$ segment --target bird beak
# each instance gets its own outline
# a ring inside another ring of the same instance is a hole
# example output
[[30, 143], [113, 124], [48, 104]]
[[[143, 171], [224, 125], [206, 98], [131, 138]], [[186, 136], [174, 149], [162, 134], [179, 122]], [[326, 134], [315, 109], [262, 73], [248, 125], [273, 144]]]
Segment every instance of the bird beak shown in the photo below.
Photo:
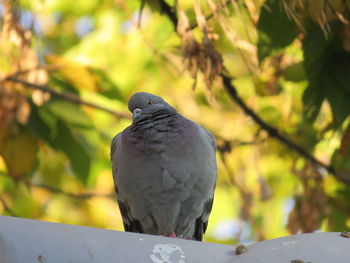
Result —
[[132, 117], [134, 122], [141, 114], [141, 109], [137, 108], [133, 111], [133, 116]]

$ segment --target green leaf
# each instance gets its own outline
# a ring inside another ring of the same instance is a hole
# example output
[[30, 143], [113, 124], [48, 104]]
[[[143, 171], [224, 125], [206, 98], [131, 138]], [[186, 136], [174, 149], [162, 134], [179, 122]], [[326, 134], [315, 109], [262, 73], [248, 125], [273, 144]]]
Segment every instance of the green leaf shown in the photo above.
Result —
[[275, 0], [267, 0], [262, 8], [258, 22], [257, 26], [259, 31], [258, 48], [258, 58], [260, 63], [266, 57], [270, 55], [274, 52], [279, 50], [287, 46], [293, 42], [297, 35], [296, 30], [296, 24], [292, 19], [288, 17], [283, 8], [281, 1]]
[[275, 126], [281, 125], [282, 115], [280, 111], [280, 110], [275, 107], [271, 106], [265, 106], [259, 111], [259, 115], [263, 118], [262, 119]]
[[340, 51], [342, 52], [335, 52], [330, 59], [329, 65], [329, 69], [330, 75], [334, 80], [337, 84], [339, 86], [346, 92], [350, 92], [350, 52]]
[[332, 24], [332, 30], [329, 34], [326, 39], [321, 29], [316, 25], [312, 25], [307, 28], [306, 36], [303, 40], [304, 63], [305, 71], [310, 83], [303, 96], [304, 108], [304, 114], [307, 120], [314, 121], [318, 114], [322, 102], [325, 98], [330, 103], [333, 115], [339, 125], [349, 116], [350, 112], [349, 102], [350, 100], [350, 53], [343, 50], [342, 43], [337, 31], [340, 25], [336, 24]]
[[77, 89], [69, 82], [68, 82], [63, 78], [62, 74], [58, 72], [54, 72], [50, 77], [49, 85], [55, 89], [55, 90], [62, 91], [67, 91], [76, 95], [79, 95], [79, 93]]
[[88, 179], [90, 167], [90, 158], [96, 151], [96, 147], [88, 140], [92, 138], [96, 141], [96, 134], [95, 129], [88, 129], [85, 127], [93, 127], [86, 115], [80, 109], [77, 105], [64, 101], [55, 101], [55, 100], [39, 108], [33, 105], [28, 124], [29, 128], [40, 138], [47, 142], [54, 148], [63, 151], [69, 160], [73, 171], [76, 175], [78, 179], [86, 183]]
[[94, 127], [91, 121], [83, 111], [82, 111], [78, 105], [67, 101], [59, 100], [53, 100], [45, 106], [47, 107], [47, 108], [51, 113], [67, 123], [82, 127], [90, 128]]
[[41, 109], [36, 106], [37, 105], [31, 104], [31, 111], [27, 124], [27, 126], [37, 137], [50, 144], [52, 144], [51, 129], [50, 125], [48, 125], [42, 117], [39, 112], [40, 110]]
[[106, 73], [105, 71], [96, 68], [92, 68], [90, 67], [89, 69], [91, 73], [95, 76], [97, 87], [99, 91], [99, 93], [109, 98], [116, 99], [120, 101], [124, 101], [125, 103], [125, 97], [119, 90], [115, 84], [109, 77]]
[[302, 45], [304, 57], [304, 66], [306, 74], [309, 80], [316, 81], [319, 77], [320, 73], [323, 69], [323, 61], [327, 59], [326, 56], [329, 55], [326, 51], [331, 44], [325, 40], [324, 34], [320, 28], [317, 25], [313, 24], [306, 29], [308, 29], [302, 42]]
[[322, 71], [319, 76], [318, 80], [310, 80], [310, 84], [304, 92], [303, 97], [303, 111], [305, 119], [311, 122], [315, 120], [319, 112], [322, 103], [324, 99], [327, 99], [331, 107], [332, 112], [337, 124], [339, 125], [349, 116], [350, 112], [349, 102], [350, 100], [350, 92], [347, 92], [339, 83], [339, 79], [331, 73], [330, 67], [333, 67], [337, 70], [337, 66], [331, 63], [327, 63], [330, 68], [329, 69]]
[[309, 122], [314, 122], [318, 115], [322, 104], [325, 98], [322, 86], [318, 86], [313, 84], [309, 84], [307, 88], [305, 90], [302, 97], [303, 105], [303, 114], [305, 119]]
[[33, 196], [28, 195], [28, 188], [23, 184], [18, 184], [14, 192], [13, 191], [14, 196], [11, 207], [12, 211], [18, 216], [30, 218], [40, 216], [43, 212], [43, 207], [40, 206], [40, 202], [38, 199], [34, 199]]
[[296, 123], [296, 130], [293, 137], [296, 143], [303, 146], [307, 151], [308, 149], [311, 153], [319, 141], [318, 132], [313, 126], [311, 123], [303, 121], [305, 122]]
[[332, 155], [331, 164], [335, 168], [337, 172], [337, 176], [342, 179], [349, 180], [350, 180], [350, 153], [344, 154], [342, 154], [340, 150], [336, 150]]
[[335, 167], [336, 171], [337, 171], [338, 177], [345, 179], [350, 180], [350, 123], [344, 132], [342, 137], [340, 146], [339, 147], [333, 154], [331, 162], [333, 167]]
[[335, 231], [343, 231], [343, 229], [347, 229], [348, 228], [347, 225], [348, 215], [339, 209], [338, 208], [337, 206], [332, 206], [328, 217], [329, 223], [332, 227], [332, 230]]
[[256, 94], [258, 94], [260, 96], [272, 96], [280, 94], [280, 93], [282, 90], [281, 86], [278, 81], [277, 79], [271, 78], [266, 80], [258, 77], [254, 78], [253, 78]]
[[55, 139], [55, 143], [56, 147], [62, 150], [67, 156], [70, 161], [71, 166], [78, 179], [85, 183], [88, 179], [90, 168], [90, 158], [88, 154], [77, 138], [77, 135], [73, 133], [71, 129], [62, 121], [57, 121], [57, 129], [58, 131], [57, 136]]
[[284, 72], [283, 76], [285, 80], [293, 82], [301, 82], [306, 80], [306, 77], [304, 67], [302, 62], [298, 62], [290, 65], [284, 69]]
[[[336, 191], [340, 198], [344, 200], [349, 200], [350, 202], [350, 185], [342, 184], [341, 184], [339, 188], [336, 190], [338, 191]], [[347, 202], [347, 208], [348, 206], [348, 201]]]
[[[331, 74], [331, 72], [327, 72], [324, 79], [324, 85], [325, 95], [331, 106], [332, 112], [335, 119], [338, 124], [340, 124], [349, 116], [350, 112], [350, 92], [348, 92], [341, 86], [339, 82], [339, 78]], [[350, 76], [348, 76], [349, 82], [350, 84]], [[334, 65], [330, 64], [330, 68]]]

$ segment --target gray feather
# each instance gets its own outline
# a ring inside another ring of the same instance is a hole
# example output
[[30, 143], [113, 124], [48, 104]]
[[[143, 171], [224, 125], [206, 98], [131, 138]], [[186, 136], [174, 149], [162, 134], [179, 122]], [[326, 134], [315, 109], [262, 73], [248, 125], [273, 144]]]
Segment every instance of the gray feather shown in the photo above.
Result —
[[126, 231], [165, 235], [166, 236], [173, 232], [179, 237], [200, 240], [206, 229], [208, 220], [212, 205], [215, 185], [217, 178], [217, 173], [215, 153], [216, 147], [214, 138], [209, 132], [199, 125], [183, 117], [160, 97], [147, 93], [135, 93], [128, 102], [129, 110], [133, 112], [133, 123], [122, 132], [113, 138], [111, 146], [111, 155], [113, 175], [118, 202]]

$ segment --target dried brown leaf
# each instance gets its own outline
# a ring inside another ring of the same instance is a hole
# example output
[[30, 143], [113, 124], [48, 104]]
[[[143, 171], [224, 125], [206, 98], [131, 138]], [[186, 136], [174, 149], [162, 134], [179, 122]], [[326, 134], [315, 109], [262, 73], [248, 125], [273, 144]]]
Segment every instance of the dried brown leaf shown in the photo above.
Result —
[[296, 197], [295, 205], [294, 209], [290, 213], [288, 222], [287, 227], [290, 232], [294, 234], [301, 230], [303, 232], [307, 233], [312, 232], [320, 228], [320, 226], [325, 215], [329, 213], [328, 204], [328, 198], [324, 190], [324, 184], [322, 175], [311, 165], [307, 164], [305, 167], [298, 171], [295, 170], [294, 172], [300, 180], [303, 186], [303, 193]]
[[223, 70], [224, 69], [223, 64], [223, 59], [221, 55], [215, 48], [213, 44], [211, 39], [206, 35], [205, 34], [202, 40], [203, 58], [203, 59], [200, 64], [202, 72], [204, 73], [204, 77], [206, 84], [208, 88], [211, 88], [212, 84], [214, 80]]
[[248, 251], [248, 249], [245, 245], [241, 244], [239, 245], [237, 245], [235, 250], [235, 254], [238, 255], [240, 255]]
[[286, 12], [297, 24], [302, 30], [303, 28], [302, 23], [303, 19], [307, 17], [311, 18], [314, 22], [318, 24], [323, 31], [326, 37], [331, 30], [329, 25], [331, 21], [338, 20], [345, 24], [349, 24], [350, 22], [346, 17], [346, 9], [348, 8], [346, 5], [346, 1], [340, 0], [320, 0], [316, 1], [298, 0], [282, 0], [282, 4]]
[[344, 232], [341, 232], [340, 236], [347, 238], [350, 238], [350, 232], [346, 231], [342, 231]]
[[[34, 51], [31, 47], [32, 32], [23, 29], [19, 22], [19, 18], [17, 10], [14, 7], [14, 1], [8, 0], [3, 0], [3, 25], [0, 34], [0, 42], [6, 47], [12, 47], [10, 48], [5, 48], [1, 50], [3, 57], [7, 57], [7, 72], [3, 72], [1, 75], [5, 78], [12, 76], [20, 75], [22, 79], [37, 84], [46, 84], [48, 78], [46, 70], [39, 70], [39, 61]], [[26, 89], [20, 84], [13, 83], [8, 80], [2, 84], [2, 89], [0, 89], [0, 122], [2, 129], [6, 129], [10, 126], [12, 122], [16, 121], [24, 125], [27, 122], [30, 111], [30, 106], [26, 99], [25, 95]]]
[[182, 9], [180, 12], [178, 25], [177, 30], [181, 37], [182, 42], [181, 50], [184, 61], [185, 68], [189, 71], [191, 77], [195, 80], [193, 86], [195, 88], [197, 77], [197, 73], [199, 69], [199, 66], [201, 54], [201, 47], [199, 43], [195, 39], [191, 30], [187, 30], [189, 27], [189, 21], [184, 11]]
[[199, 44], [196, 39], [195, 39], [191, 30], [187, 30], [189, 27], [189, 21], [184, 11], [180, 9], [179, 16], [179, 21], [178, 25], [177, 30], [181, 37], [182, 41], [182, 55], [184, 59], [184, 63], [186, 68], [189, 72], [191, 76], [195, 80], [194, 85], [195, 86], [197, 78], [197, 73], [200, 69], [203, 73], [205, 82], [207, 87], [211, 88], [213, 82], [216, 77], [220, 74], [223, 69], [223, 60], [221, 55], [215, 48], [210, 37], [214, 33], [208, 29], [206, 21], [201, 9], [199, 2], [200, 1], [196, 1], [195, 6], [195, 11], [198, 25], [199, 25], [203, 32], [202, 44]]

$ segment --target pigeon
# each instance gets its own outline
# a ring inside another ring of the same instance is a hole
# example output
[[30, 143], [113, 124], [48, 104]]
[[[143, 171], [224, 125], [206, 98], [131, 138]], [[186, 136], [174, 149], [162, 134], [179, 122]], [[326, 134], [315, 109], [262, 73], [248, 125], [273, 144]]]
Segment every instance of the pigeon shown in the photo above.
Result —
[[181, 115], [165, 101], [161, 97], [145, 92], [140, 92], [133, 95], [128, 102], [128, 107], [132, 114], [132, 124], [114, 137], [111, 144], [111, 153], [112, 171], [117, 199], [124, 226], [125, 231], [158, 235], [201, 241], [208, 225], [208, 218], [212, 208], [215, 187], [217, 178], [216, 149], [215, 139], [206, 129]]

